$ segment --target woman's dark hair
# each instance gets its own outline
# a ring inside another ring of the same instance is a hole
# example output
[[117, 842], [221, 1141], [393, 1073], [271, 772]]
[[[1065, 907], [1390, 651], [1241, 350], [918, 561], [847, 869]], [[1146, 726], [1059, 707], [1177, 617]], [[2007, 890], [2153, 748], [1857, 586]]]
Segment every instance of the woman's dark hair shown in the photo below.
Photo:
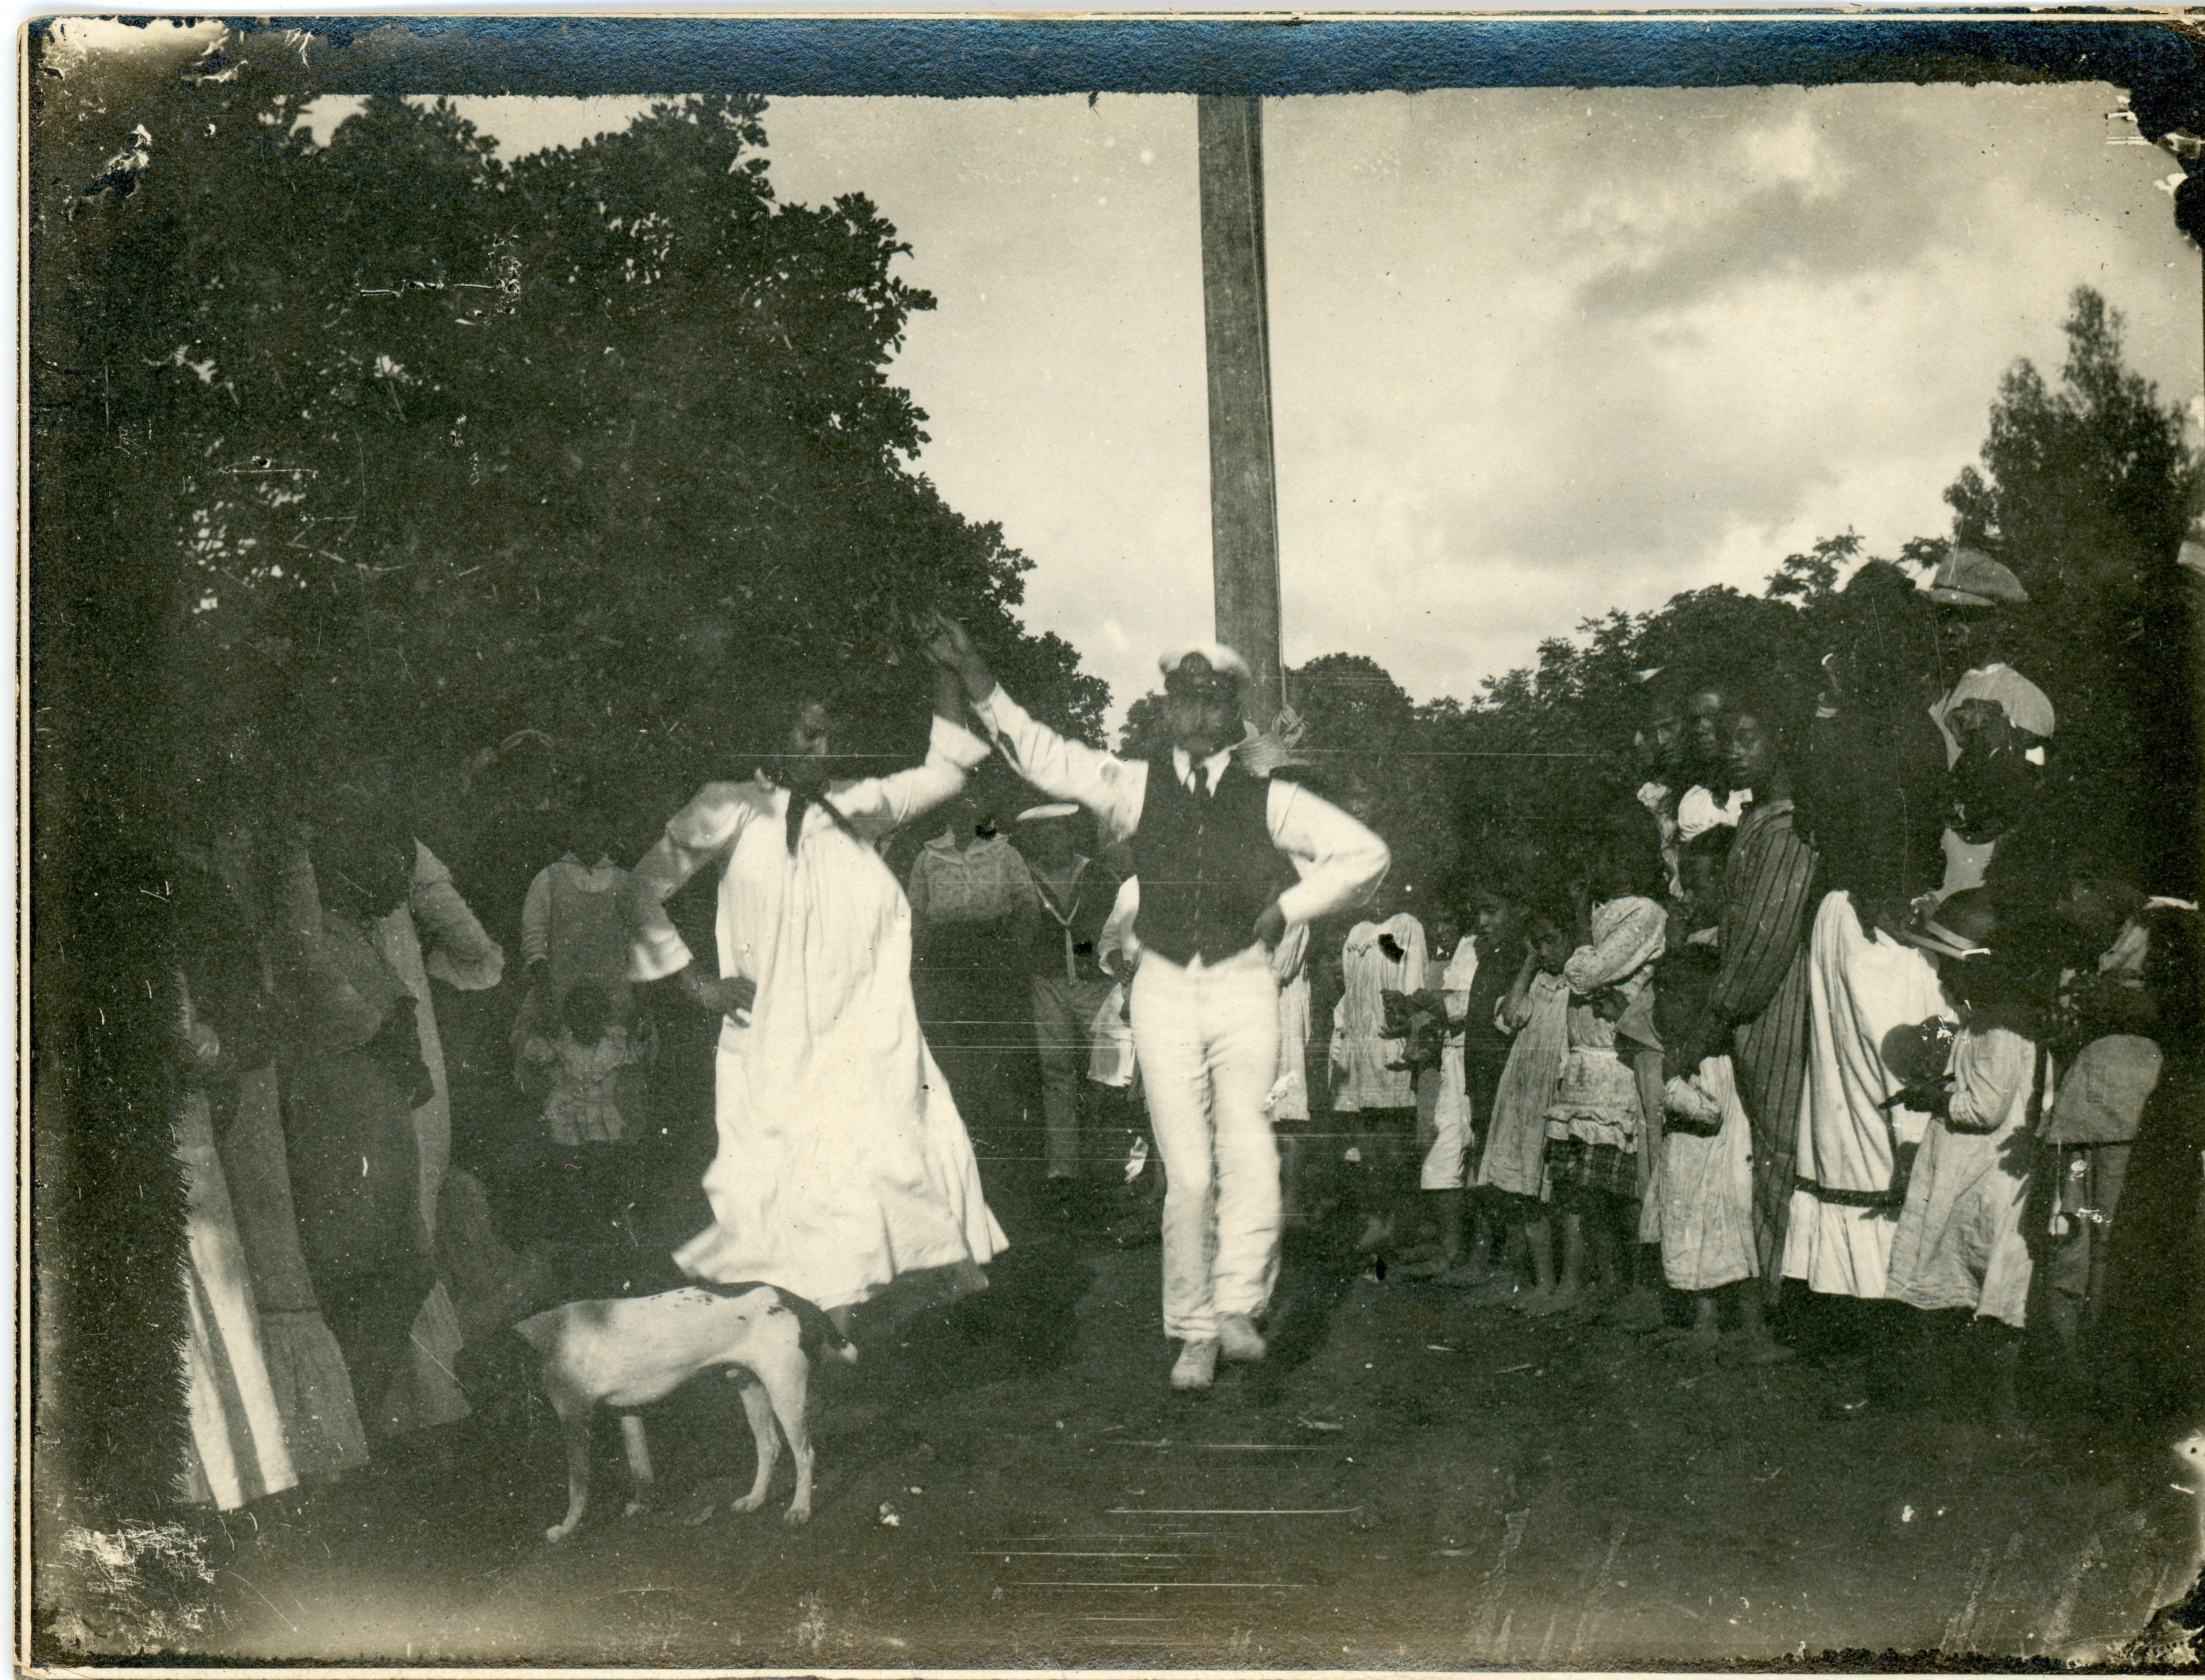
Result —
[[348, 796], [322, 801], [315, 810], [315, 832], [308, 849], [313, 864], [318, 891], [324, 905], [335, 906], [350, 901], [352, 909], [377, 918], [393, 911], [407, 898], [416, 845], [410, 830], [395, 813]]
[[825, 708], [834, 724], [840, 726], [845, 720], [841, 711], [833, 696], [799, 687], [777, 694], [758, 708], [741, 738], [738, 756], [743, 774], [759, 768], [772, 776], [793, 756], [789, 750], [789, 736], [806, 709], [816, 705]]
[[1939, 658], [1934, 603], [1896, 563], [1871, 559], [1818, 612], [1818, 638], [1826, 651], [1839, 655], [1855, 699], [1871, 711], [1918, 705], [1924, 687], [1936, 675]]

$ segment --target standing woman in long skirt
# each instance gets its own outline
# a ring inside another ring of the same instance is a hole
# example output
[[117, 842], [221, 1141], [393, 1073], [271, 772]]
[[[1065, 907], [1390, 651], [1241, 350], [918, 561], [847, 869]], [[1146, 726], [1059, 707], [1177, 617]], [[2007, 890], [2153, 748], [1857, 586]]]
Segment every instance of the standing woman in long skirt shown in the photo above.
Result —
[[[829, 701], [805, 697], [794, 708], [778, 751], [749, 781], [710, 783], [675, 818], [630, 876], [628, 905], [635, 936], [630, 978], [645, 982], [672, 977], [694, 1003], [722, 1015], [715, 1081], [719, 1153], [703, 1181], [715, 1221], [674, 1256], [685, 1272], [709, 1282], [769, 1282], [815, 1302], [847, 1332], [852, 1310], [902, 1275], [925, 1272], [948, 1294], [985, 1285], [979, 1269], [1007, 1244], [984, 1199], [977, 1164], [957, 1109], [922, 1035], [911, 992], [911, 914], [903, 891], [875, 849], [889, 832], [956, 796], [990, 748], [962, 725], [963, 701], [954, 674], [938, 669], [930, 749], [923, 765], [885, 777], [844, 783], [829, 779], [835, 718]], [[701, 867], [720, 864], [716, 963], [700, 971], [666, 913], [663, 901]]]

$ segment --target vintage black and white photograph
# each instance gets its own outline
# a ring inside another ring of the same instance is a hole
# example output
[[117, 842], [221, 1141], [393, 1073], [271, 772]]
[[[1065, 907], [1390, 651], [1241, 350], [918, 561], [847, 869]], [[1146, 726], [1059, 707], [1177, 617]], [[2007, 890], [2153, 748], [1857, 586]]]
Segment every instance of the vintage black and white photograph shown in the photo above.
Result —
[[40, 1668], [1389, 1671], [2193, 1665], [2205, 1654], [2205, 32], [2178, 15], [1875, 14], [1719, 17], [43, 17], [21, 30], [27, 989], [19, 1649]]

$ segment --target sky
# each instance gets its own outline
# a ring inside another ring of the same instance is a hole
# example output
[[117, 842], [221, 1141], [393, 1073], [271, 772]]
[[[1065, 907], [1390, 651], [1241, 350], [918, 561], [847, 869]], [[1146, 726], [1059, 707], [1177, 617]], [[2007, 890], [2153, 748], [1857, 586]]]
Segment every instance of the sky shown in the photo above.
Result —
[[[2172, 226], [2166, 154], [2135, 144], [2107, 86], [1709, 90], [1507, 90], [1271, 98], [1263, 107], [1285, 653], [1290, 666], [1330, 651], [1370, 655], [1418, 699], [1474, 694], [1584, 618], [1721, 581], [1756, 591], [1786, 554], [1851, 527], [1875, 554], [1949, 527], [1941, 491], [1980, 449], [2001, 373], [2022, 355], [2056, 370], [2069, 292], [2093, 284], [2125, 316], [2129, 359], [2178, 402], [2201, 392], [2199, 257]], [[913, 247], [897, 271], [939, 301], [912, 321], [893, 374], [930, 417], [920, 467], [968, 518], [995, 521], [1033, 563], [1023, 611], [1030, 628], [1061, 633], [1113, 687], [1115, 712], [1154, 685], [1156, 652], [1211, 633], [1205, 398], [1192, 98], [1112, 95], [1019, 99], [776, 98], [765, 114], [772, 181], [785, 200], [866, 193]], [[514, 98], [456, 102], [509, 156], [621, 125], [644, 101]]]

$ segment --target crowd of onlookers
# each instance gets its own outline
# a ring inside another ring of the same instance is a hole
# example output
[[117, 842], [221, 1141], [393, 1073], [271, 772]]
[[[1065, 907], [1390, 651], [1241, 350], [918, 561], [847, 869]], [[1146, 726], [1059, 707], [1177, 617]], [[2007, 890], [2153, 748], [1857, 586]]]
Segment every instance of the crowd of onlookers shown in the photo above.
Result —
[[2108, 810], [2099, 833], [2053, 832], [2038, 791], [2059, 748], [2054, 709], [2037, 684], [1997, 658], [2001, 624], [2027, 598], [2006, 567], [1961, 550], [1923, 591], [1889, 565], [1864, 568], [1845, 592], [1876, 634], [1825, 662], [1819, 693], [1790, 693], [1745, 670], [1655, 673], [1636, 742], [1644, 780], [1567, 840], [1478, 865], [1454, 891], [1412, 913], [1396, 889], [1344, 934], [1328, 1054], [1334, 1123], [1372, 1180], [1364, 1240], [1376, 1276], [1425, 1276], [1501, 1297], [1526, 1314], [1631, 1326], [1687, 1356], [1773, 1364], [1810, 1354], [1840, 1372], [1830, 1404], [1848, 1416], [1935, 1399], [2004, 1433], [2090, 1415], [2183, 1429], [2205, 1420], [2205, 1117], [2197, 1107], [2200, 922], [2189, 882], [2143, 879], [2131, 813]]
[[[1831, 1403], [1850, 1415], [1909, 1403], [1923, 1370], [1945, 1371], [1946, 1398], [2005, 1431], [2093, 1408], [2186, 1427], [2205, 1397], [2205, 1107], [2200, 1105], [2200, 922], [2186, 883], [2141, 879], [2086, 836], [2041, 833], [2035, 794], [2059, 742], [2042, 689], [1996, 658], [1999, 621], [2027, 603], [2004, 567], [1963, 550], [1926, 590], [1874, 563], [1846, 587], [1881, 634], [1827, 663], [1817, 694], [1762, 687], [1752, 671], [1661, 672], [1647, 683], [1640, 785], [1513, 857], [1474, 859], [1451, 884], [1389, 881], [1350, 926], [1291, 926], [1275, 950], [1282, 1046], [1268, 1110], [1290, 1147], [1289, 1216], [1309, 1217], [1308, 1183], [1328, 1183], [1373, 1280], [1429, 1279], [1563, 1322], [1596, 1314], [1695, 1356], [1771, 1364], [1811, 1354], [1840, 1371]], [[224, 1506], [360, 1463], [380, 1435], [464, 1416], [470, 1350], [552, 1298], [665, 1286], [669, 1251], [706, 1219], [696, 1179], [710, 1151], [713, 1019], [630, 981], [627, 873], [654, 829], [607, 789], [560, 777], [557, 743], [518, 736], [471, 764], [456, 819], [418, 812], [371, 767], [285, 809], [210, 797], [179, 846], [175, 896], [187, 1005], [178, 1047], [194, 1082], [180, 1133], [192, 1183], [193, 1487]], [[1144, 1128], [1120, 962], [1138, 883], [1080, 810], [986, 776], [887, 854], [910, 898], [918, 1016], [993, 1176], [1031, 1177], [1039, 1215], [1101, 1241], [1153, 1241], [1159, 1168]], [[706, 894], [669, 907], [709, 924]]]

